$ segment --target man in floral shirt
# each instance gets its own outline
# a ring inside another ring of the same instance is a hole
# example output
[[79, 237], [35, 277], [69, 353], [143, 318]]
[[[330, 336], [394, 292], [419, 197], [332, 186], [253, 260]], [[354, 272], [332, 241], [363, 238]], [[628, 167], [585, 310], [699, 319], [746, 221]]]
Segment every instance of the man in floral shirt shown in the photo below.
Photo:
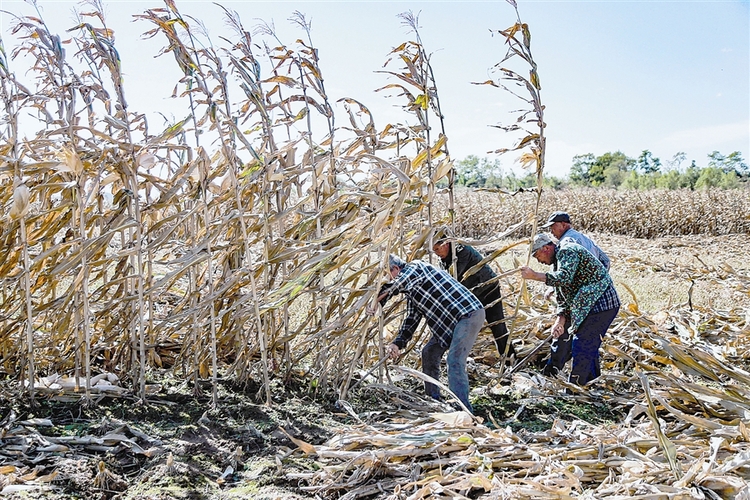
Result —
[[600, 375], [599, 348], [603, 337], [619, 311], [620, 301], [610, 276], [600, 261], [586, 249], [577, 243], [566, 242], [558, 246], [548, 234], [540, 233], [535, 236], [532, 243], [532, 254], [540, 263], [552, 265], [553, 271], [545, 273], [537, 272], [526, 266], [521, 267], [522, 278], [544, 282], [555, 289], [558, 303], [557, 317], [552, 329], [554, 339], [550, 358], [544, 370], [545, 375], [556, 375], [572, 356], [573, 362], [569, 381], [583, 386]]

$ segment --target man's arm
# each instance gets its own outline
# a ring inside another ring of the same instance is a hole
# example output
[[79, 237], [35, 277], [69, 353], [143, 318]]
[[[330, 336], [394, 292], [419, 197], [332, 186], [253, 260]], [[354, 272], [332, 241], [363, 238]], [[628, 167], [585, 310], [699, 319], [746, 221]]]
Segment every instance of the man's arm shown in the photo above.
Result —
[[546, 284], [557, 288], [566, 286], [572, 284], [575, 274], [580, 262], [580, 257], [577, 252], [561, 247], [557, 253], [557, 260], [558, 266], [557, 270], [546, 273]]
[[397, 336], [391, 343], [401, 349], [405, 348], [408, 343], [411, 339], [418, 326], [421, 319], [422, 319], [422, 315], [414, 305], [412, 299], [407, 299], [407, 315], [400, 328]]

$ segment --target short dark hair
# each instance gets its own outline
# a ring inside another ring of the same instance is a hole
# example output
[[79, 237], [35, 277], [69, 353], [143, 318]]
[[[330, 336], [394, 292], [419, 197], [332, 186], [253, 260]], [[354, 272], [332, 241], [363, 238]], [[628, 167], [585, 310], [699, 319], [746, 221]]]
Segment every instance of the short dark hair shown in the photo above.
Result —
[[448, 226], [439, 226], [434, 229], [433, 234], [433, 238], [434, 244], [443, 243], [453, 238], [453, 234], [451, 230]]

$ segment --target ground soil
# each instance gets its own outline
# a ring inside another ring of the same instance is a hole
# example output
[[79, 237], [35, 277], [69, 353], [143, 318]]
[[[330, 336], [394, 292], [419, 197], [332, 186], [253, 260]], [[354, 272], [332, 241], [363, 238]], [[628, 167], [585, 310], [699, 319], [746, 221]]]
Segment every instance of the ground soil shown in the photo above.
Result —
[[[286, 479], [290, 471], [311, 471], [317, 466], [314, 460], [294, 458], [290, 452], [298, 447], [289, 436], [313, 445], [321, 444], [333, 436], [339, 427], [356, 423], [329, 397], [318, 396], [294, 385], [276, 387], [273, 405], [268, 406], [258, 401], [258, 388], [238, 387], [222, 382], [219, 403], [214, 409], [209, 395], [194, 396], [188, 386], [164, 387], [161, 393], [143, 403], [131, 398], [107, 398], [90, 405], [41, 398], [33, 409], [24, 401], [2, 400], [4, 418], [13, 411], [19, 420], [48, 419], [55, 425], [39, 430], [45, 437], [78, 436], [101, 437], [114, 432], [124, 434], [144, 448], [152, 446], [153, 455], [138, 454], [127, 448], [99, 451], [91, 447], [74, 447], [63, 453], [48, 453], [5, 461], [19, 465], [19, 472], [30, 473], [37, 466], [41, 475], [56, 471], [56, 477], [47, 484], [21, 489], [7, 488], [0, 498], [52, 499], [91, 498], [131, 500], [160, 499], [228, 499], [232, 498], [275, 499], [316, 498], [302, 489], [304, 485]], [[511, 393], [488, 393], [475, 399], [475, 412], [490, 426], [509, 426], [515, 431], [537, 431], [550, 428], [556, 418], [587, 420], [592, 423], [614, 422], [624, 417], [627, 408], [614, 408], [610, 405], [548, 400], [521, 404]], [[351, 403], [358, 413], [380, 406], [376, 396], [364, 392], [352, 394]], [[490, 380], [482, 379], [480, 366], [472, 366], [473, 385], [490, 384]], [[420, 392], [418, 384], [407, 381], [400, 384], [406, 391]], [[101, 466], [106, 470], [106, 482], [97, 481]]]

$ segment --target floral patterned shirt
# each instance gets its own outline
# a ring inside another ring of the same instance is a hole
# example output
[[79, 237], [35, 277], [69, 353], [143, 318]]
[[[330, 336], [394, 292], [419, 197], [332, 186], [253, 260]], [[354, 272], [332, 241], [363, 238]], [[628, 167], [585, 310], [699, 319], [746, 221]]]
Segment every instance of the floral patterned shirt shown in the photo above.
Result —
[[600, 261], [592, 254], [579, 244], [569, 242], [556, 248], [554, 266], [554, 271], [546, 273], [546, 285], [555, 287], [558, 304], [557, 315], [564, 314], [570, 319], [570, 333], [574, 333], [587, 316], [591, 313], [619, 307], [620, 304], [610, 276]]

